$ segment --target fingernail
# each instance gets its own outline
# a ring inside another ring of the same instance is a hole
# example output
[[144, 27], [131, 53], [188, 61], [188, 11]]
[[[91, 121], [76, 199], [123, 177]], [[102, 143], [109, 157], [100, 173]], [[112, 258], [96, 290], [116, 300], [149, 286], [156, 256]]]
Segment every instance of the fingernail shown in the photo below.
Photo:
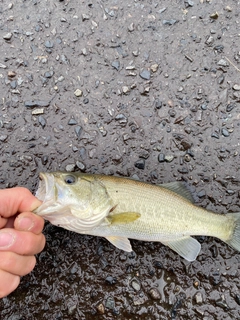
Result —
[[15, 240], [15, 236], [12, 233], [8, 232], [1, 231], [0, 234], [0, 249], [4, 249], [9, 247], [13, 244]]
[[34, 221], [31, 219], [27, 217], [22, 217], [18, 222], [18, 228], [22, 230], [27, 231], [31, 230], [34, 225]]
[[42, 201], [40, 201], [40, 200], [36, 198], [34, 202], [32, 203], [30, 211], [33, 211], [37, 209], [42, 203]]

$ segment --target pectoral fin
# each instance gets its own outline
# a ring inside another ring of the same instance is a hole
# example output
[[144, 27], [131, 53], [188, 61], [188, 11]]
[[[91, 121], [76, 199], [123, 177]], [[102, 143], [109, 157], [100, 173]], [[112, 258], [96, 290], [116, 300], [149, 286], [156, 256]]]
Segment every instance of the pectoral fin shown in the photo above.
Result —
[[107, 219], [108, 220], [110, 224], [121, 224], [134, 222], [136, 220], [141, 216], [139, 213], [135, 212], [122, 212], [124, 213], [120, 213], [108, 216]]
[[132, 248], [130, 242], [127, 238], [114, 236], [108, 236], [110, 237], [105, 237], [106, 239], [116, 247], [127, 252], [131, 252], [132, 250]]
[[165, 241], [164, 244], [169, 247], [176, 252], [181, 256], [187, 260], [190, 261], [194, 261], [199, 253], [201, 249], [201, 246], [199, 242], [195, 239], [189, 236], [189, 237], [180, 238], [175, 240]]

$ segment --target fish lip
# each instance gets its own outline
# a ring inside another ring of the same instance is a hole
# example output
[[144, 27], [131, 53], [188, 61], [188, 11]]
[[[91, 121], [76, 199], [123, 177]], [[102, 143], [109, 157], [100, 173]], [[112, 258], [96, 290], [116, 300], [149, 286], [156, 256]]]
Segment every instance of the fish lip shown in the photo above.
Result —
[[35, 194], [35, 195], [39, 200], [43, 202], [38, 208], [36, 211], [36, 213], [40, 213], [44, 214], [44, 212], [43, 211], [48, 207], [50, 202], [51, 202], [55, 199], [54, 190], [54, 175], [49, 173], [45, 174], [43, 173], [39, 173], [39, 183], [38, 188]]
[[42, 173], [39, 173], [39, 181], [38, 188], [35, 195], [38, 199], [44, 202], [47, 192], [48, 186], [48, 185], [46, 176]]

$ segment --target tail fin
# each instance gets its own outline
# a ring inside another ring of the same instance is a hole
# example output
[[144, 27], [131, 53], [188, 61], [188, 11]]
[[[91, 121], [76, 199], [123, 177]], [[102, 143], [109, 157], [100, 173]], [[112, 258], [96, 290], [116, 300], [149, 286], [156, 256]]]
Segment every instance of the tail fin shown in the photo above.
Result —
[[234, 226], [231, 238], [225, 242], [235, 249], [239, 251], [240, 251], [240, 213], [231, 213], [233, 214], [228, 214], [230, 219], [233, 219], [234, 223]]

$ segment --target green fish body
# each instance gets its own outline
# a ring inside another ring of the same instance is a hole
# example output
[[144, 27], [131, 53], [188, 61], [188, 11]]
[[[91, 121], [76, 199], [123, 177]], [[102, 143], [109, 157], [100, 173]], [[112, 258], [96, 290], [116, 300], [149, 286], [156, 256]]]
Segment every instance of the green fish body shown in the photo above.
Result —
[[128, 252], [133, 250], [128, 238], [146, 241], [158, 241], [169, 247], [190, 262], [195, 260], [201, 249], [200, 243], [190, 236], [199, 235], [212, 236], [220, 239], [240, 251], [240, 213], [234, 213], [223, 215], [215, 214], [193, 204], [191, 195], [181, 183], [176, 182], [160, 185], [156, 185], [119, 177], [78, 173], [53, 172], [40, 174], [41, 181], [36, 196], [43, 201], [42, 205], [37, 209], [36, 213], [54, 224], [75, 232], [104, 237], [117, 247]]

